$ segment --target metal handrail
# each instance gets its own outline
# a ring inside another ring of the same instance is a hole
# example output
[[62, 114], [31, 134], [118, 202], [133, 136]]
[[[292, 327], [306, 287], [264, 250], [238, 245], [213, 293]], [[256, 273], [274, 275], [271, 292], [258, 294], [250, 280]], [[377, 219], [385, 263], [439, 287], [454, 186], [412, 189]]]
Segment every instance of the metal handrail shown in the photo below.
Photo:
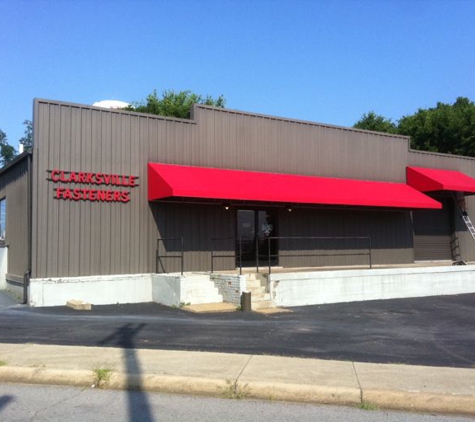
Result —
[[[308, 257], [315, 256], [313, 257], [326, 256], [368, 256], [369, 260], [369, 268], [372, 269], [372, 253], [371, 236], [350, 236], [352, 237], [338, 236], [333, 237], [331, 236], [267, 236], [267, 241], [268, 274], [271, 274], [271, 258], [278, 257], [301, 257], [303, 256]], [[347, 253], [343, 254], [339, 253], [329, 254], [281, 254], [283, 253], [275, 254], [270, 253], [271, 250], [270, 243], [272, 239], [277, 240], [297, 239], [320, 240], [333, 240], [335, 239], [340, 240], [361, 239], [368, 240], [368, 253]]]
[[[369, 268], [372, 268], [372, 248], [370, 236], [352, 236], [348, 237], [344, 236], [280, 236], [260, 237], [256, 236], [253, 238], [233, 237], [211, 238], [211, 273], [214, 273], [214, 258], [232, 258], [236, 261], [237, 258], [239, 270], [239, 274], [242, 275], [242, 243], [256, 242], [255, 254], [256, 264], [256, 272], [259, 272], [260, 264], [262, 258], [267, 259], [267, 265], [269, 273], [271, 275], [272, 258], [291, 257], [309, 257], [332, 256], [368, 256], [369, 262]], [[355, 240], [359, 239], [368, 241], [368, 252], [338, 253], [323, 253], [284, 254], [280, 253], [276, 254], [271, 254], [271, 240], [292, 240], [290, 239], [311, 240]], [[214, 246], [216, 241], [225, 241], [225, 240], [234, 242], [233, 253], [225, 255], [217, 255]], [[267, 254], [259, 254], [259, 241], [267, 240]]]
[[[181, 276], [184, 272], [184, 244], [183, 237], [174, 237], [172, 238], [158, 238], [157, 241], [156, 264], [156, 273], [159, 273], [159, 263], [164, 271], [164, 268], [161, 258], [168, 259], [181, 259]], [[166, 255], [160, 256], [160, 242], [168, 241], [172, 241], [175, 240], [180, 240], [181, 246], [181, 250], [179, 255]]]

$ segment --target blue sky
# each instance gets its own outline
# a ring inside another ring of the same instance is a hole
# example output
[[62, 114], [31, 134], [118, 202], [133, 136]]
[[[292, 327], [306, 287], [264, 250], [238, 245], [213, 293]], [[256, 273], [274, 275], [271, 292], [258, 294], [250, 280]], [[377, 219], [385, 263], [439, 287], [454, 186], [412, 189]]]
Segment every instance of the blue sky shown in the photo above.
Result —
[[23, 133], [22, 121], [32, 117], [32, 100], [36, 97], [88, 104], [104, 99], [116, 99], [130, 102], [142, 100], [155, 89], [191, 90], [199, 94], [224, 95], [228, 108], [346, 126], [351, 126], [366, 112], [371, 110], [395, 120], [420, 108], [435, 106], [438, 101], [452, 103], [459, 95], [475, 100], [475, 1], [469, 0], [218, 0], [128, 0], [0, 0], [0, 126], [14, 147]]

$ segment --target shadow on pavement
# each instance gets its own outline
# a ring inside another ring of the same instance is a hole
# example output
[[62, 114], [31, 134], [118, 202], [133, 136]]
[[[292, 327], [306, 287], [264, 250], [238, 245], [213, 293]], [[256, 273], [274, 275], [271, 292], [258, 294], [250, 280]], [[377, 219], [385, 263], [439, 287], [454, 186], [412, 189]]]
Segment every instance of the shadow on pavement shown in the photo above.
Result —
[[124, 355], [124, 359], [126, 363], [127, 379], [127, 393], [129, 418], [130, 422], [152, 422], [154, 421], [146, 393], [143, 391], [141, 377], [142, 372], [136, 355], [134, 339], [137, 335], [146, 325], [145, 323], [138, 324], [128, 323], [119, 328], [109, 336], [102, 340], [99, 344], [104, 346], [109, 345], [117, 346], [122, 348]]
[[8, 395], [3, 395], [5, 396], [0, 396], [0, 411], [5, 407], [11, 402], [14, 401], [14, 396]]

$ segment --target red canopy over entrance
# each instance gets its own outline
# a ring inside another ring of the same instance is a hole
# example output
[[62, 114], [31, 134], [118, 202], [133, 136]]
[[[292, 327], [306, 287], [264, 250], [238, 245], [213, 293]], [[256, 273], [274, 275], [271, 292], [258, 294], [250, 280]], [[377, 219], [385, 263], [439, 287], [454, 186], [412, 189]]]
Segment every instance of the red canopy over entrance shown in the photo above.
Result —
[[466, 194], [475, 194], [475, 179], [472, 178], [459, 171], [414, 167], [407, 167], [407, 184], [422, 192], [445, 191], [456, 191], [463, 192]]
[[171, 197], [200, 198], [228, 200], [279, 202], [293, 204], [317, 204], [404, 208], [410, 209], [425, 208], [441, 209], [441, 204], [405, 184], [399, 183], [368, 181], [258, 172], [174, 165], [154, 163], [148, 163], [148, 192], [149, 200], [156, 200]]

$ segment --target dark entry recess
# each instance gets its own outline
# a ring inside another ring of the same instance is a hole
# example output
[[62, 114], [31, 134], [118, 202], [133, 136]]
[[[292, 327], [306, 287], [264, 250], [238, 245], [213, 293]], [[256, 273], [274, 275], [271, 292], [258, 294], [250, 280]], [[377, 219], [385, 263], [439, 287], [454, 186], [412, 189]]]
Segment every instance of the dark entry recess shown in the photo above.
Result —
[[439, 210], [418, 210], [412, 212], [414, 235], [414, 258], [417, 261], [430, 260], [452, 260], [451, 243], [451, 238], [452, 226], [451, 221], [453, 214], [453, 202], [452, 198], [436, 198], [443, 204], [443, 208]]
[[277, 259], [278, 250], [277, 239], [272, 239], [268, 241], [269, 237], [277, 236], [277, 217], [274, 212], [267, 210], [251, 210], [237, 210], [237, 235], [236, 266], [250, 267], [264, 264], [269, 265], [269, 252], [268, 248], [270, 242], [270, 250], [271, 260], [270, 265], [278, 265], [278, 257]]

